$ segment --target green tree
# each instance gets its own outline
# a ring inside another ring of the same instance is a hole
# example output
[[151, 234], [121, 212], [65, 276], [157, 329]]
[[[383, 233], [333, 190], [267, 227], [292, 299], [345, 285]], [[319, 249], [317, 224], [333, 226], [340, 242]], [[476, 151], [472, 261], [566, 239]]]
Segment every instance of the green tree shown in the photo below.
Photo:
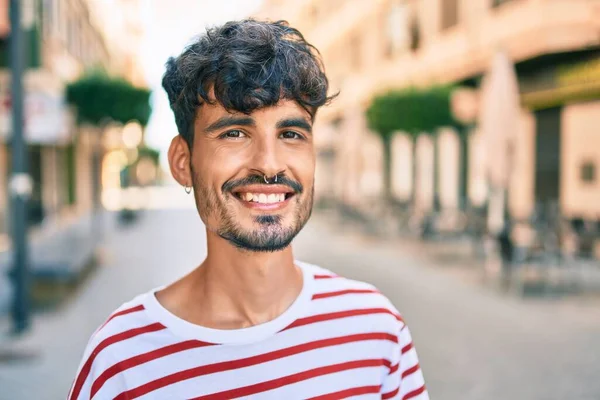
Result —
[[415, 149], [416, 139], [420, 133], [433, 134], [439, 128], [445, 126], [460, 126], [453, 116], [450, 105], [452, 87], [444, 86], [424, 89], [412, 88], [399, 91], [391, 91], [374, 98], [366, 113], [369, 128], [379, 134], [382, 138], [384, 153], [384, 183], [386, 200], [391, 200], [391, 143], [394, 132], [401, 131], [409, 133], [413, 140], [413, 155]]
[[110, 122], [118, 122], [124, 124], [134, 120], [139, 122], [142, 126], [146, 126], [151, 114], [151, 108], [149, 100], [151, 92], [145, 88], [138, 88], [122, 78], [109, 76], [101, 72], [94, 72], [85, 75], [78, 80], [67, 85], [66, 92], [66, 101], [75, 108], [78, 123], [91, 125], [96, 127], [103, 128]]
[[102, 149], [99, 144], [104, 131], [110, 123], [115, 122], [125, 124], [131, 121], [137, 121], [143, 126], [147, 125], [151, 114], [150, 97], [151, 92], [147, 89], [136, 87], [123, 78], [110, 76], [102, 71], [94, 71], [85, 74], [79, 79], [68, 84], [66, 88], [66, 101], [74, 108], [78, 124], [94, 127], [97, 131], [96, 145], [94, 149], [92, 163], [93, 173], [94, 207], [97, 213], [100, 207], [100, 181]]

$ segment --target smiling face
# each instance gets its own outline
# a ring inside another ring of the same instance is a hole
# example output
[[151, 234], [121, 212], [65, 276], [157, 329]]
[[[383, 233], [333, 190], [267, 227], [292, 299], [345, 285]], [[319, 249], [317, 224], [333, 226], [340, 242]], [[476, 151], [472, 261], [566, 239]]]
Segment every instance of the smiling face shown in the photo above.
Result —
[[312, 210], [315, 161], [315, 155], [311, 130], [312, 119], [309, 113], [292, 100], [282, 100], [276, 105], [259, 109], [248, 115], [241, 113], [230, 113], [219, 104], [202, 104], [195, 122], [193, 148], [188, 158], [190, 175], [177, 173], [178, 167], [185, 167], [185, 162], [177, 148], [187, 147], [182, 138], [176, 138], [173, 142], [169, 156], [174, 176], [183, 184], [193, 184], [196, 204], [201, 218], [208, 229], [240, 248], [255, 251], [276, 251], [287, 247], [309, 218]]

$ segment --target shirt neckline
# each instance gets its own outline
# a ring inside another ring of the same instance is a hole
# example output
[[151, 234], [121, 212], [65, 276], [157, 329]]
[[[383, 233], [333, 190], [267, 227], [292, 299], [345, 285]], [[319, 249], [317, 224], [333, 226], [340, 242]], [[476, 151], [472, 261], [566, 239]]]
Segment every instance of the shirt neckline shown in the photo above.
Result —
[[296, 261], [295, 264], [302, 270], [303, 280], [303, 285], [300, 293], [292, 304], [281, 315], [270, 321], [246, 328], [227, 330], [210, 328], [195, 324], [178, 317], [163, 307], [157, 299], [155, 294], [165, 287], [163, 286], [153, 289], [144, 296], [143, 303], [146, 313], [154, 320], [162, 324], [171, 331], [179, 336], [208, 342], [216, 344], [242, 344], [256, 342], [266, 339], [282, 330], [299, 318], [305, 315], [312, 298], [313, 277], [307, 264]]

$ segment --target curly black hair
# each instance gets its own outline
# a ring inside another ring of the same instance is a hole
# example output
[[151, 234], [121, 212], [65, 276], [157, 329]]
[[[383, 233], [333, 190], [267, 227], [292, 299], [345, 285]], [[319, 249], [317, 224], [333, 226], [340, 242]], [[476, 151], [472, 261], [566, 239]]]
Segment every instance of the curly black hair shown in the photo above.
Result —
[[[205, 102], [211, 104], [218, 102], [227, 110], [249, 114], [256, 109], [277, 104], [282, 99], [294, 100], [314, 117], [318, 108], [328, 103], [334, 96], [328, 96], [328, 82], [318, 50], [306, 41], [299, 31], [289, 26], [286, 21], [268, 22], [247, 19], [227, 23], [221, 26], [207, 29], [206, 33], [200, 36], [177, 57], [168, 59], [162, 84], [167, 93], [174, 114], [179, 133], [192, 148], [195, 116], [198, 108]], [[208, 97], [212, 89], [215, 98]]]

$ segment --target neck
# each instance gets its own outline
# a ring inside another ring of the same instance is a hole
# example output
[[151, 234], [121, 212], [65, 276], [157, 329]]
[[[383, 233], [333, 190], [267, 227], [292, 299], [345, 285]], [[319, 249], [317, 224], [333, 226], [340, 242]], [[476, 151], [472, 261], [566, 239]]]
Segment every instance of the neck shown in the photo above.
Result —
[[190, 302], [186, 302], [188, 310], [185, 314], [192, 313], [194, 322], [209, 327], [227, 329], [236, 329], [251, 326], [270, 321], [284, 312], [294, 301], [302, 289], [302, 277], [300, 269], [295, 266], [291, 246], [276, 252], [253, 252], [239, 249], [208, 230], [207, 234], [208, 250], [207, 257], [200, 267], [187, 277], [188, 283], [186, 292]]

